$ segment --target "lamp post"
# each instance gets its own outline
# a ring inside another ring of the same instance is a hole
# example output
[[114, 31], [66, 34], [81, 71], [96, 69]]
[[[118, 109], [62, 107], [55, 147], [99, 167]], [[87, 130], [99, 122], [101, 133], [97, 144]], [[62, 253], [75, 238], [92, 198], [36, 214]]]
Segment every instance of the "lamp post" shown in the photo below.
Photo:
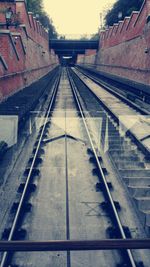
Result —
[[36, 14], [35, 16], [38, 21], [40, 16], [39, 15], [39, 14]]
[[101, 13], [99, 14], [100, 18], [100, 28], [102, 31], [103, 25], [103, 14]]
[[5, 16], [7, 29], [9, 29], [10, 24], [11, 26], [12, 20], [13, 12], [10, 6], [6, 11]]
[[121, 20], [123, 16], [123, 12], [122, 14], [121, 10], [118, 14], [118, 19]]

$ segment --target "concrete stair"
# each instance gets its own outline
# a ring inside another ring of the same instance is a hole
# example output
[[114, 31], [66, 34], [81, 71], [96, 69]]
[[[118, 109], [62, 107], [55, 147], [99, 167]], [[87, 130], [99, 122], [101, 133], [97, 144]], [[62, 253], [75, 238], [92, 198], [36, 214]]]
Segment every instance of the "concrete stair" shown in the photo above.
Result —
[[[116, 141], [116, 136], [112, 135], [108, 135], [110, 136], [108, 137], [109, 141], [113, 141], [111, 142]], [[122, 137], [120, 137], [119, 134], [117, 140], [122, 141], [122, 142], [127, 141], [128, 143], [128, 140], [126, 140]]]
[[143, 170], [136, 169], [132, 169], [128, 170], [124, 169], [120, 169], [119, 172], [120, 172], [120, 176], [123, 178], [131, 177], [132, 178], [136, 178], [140, 177], [140, 180], [142, 176], [143, 178], [146, 177], [146, 178], [149, 177], [150, 179], [150, 169], [141, 169]]
[[113, 158], [115, 161], [115, 163], [124, 162], [130, 162], [131, 163], [133, 161], [138, 161], [136, 162], [140, 161], [140, 158], [136, 155], [130, 155], [130, 153], [127, 157], [127, 155], [119, 155], [119, 156], [118, 158], [118, 154], [114, 154], [113, 157]]
[[150, 230], [150, 208], [147, 210], [143, 210], [145, 209], [140, 210], [141, 217], [143, 220], [144, 227], [146, 228], [146, 231], [148, 227], [148, 233]]
[[121, 144], [113, 143], [113, 144], [109, 144], [109, 151], [116, 150], [118, 151], [118, 155], [119, 155], [119, 151], [123, 152], [121, 151], [127, 151], [127, 152], [131, 151], [132, 148], [134, 151], [135, 147], [134, 145], [130, 145], [130, 147], [128, 144], [124, 143], [120, 145]]
[[144, 196], [140, 197], [133, 197], [133, 199], [134, 199], [137, 206], [139, 210], [144, 210], [148, 211], [150, 208], [150, 196]]
[[109, 151], [109, 153], [111, 156], [112, 157], [116, 157], [117, 159], [121, 157], [123, 158], [127, 158], [133, 156], [137, 156], [137, 151], [135, 149], [126, 151], [120, 151], [119, 149], [117, 150], [114, 149], [114, 150]]
[[124, 177], [123, 179], [128, 186], [141, 186], [139, 187], [148, 186], [146, 187], [150, 186], [150, 177]]
[[143, 162], [135, 161], [127, 161], [123, 160], [125, 161], [120, 160], [120, 161], [115, 162], [116, 165], [119, 170], [122, 169], [127, 170], [125, 169], [129, 170], [135, 168], [137, 170], [146, 170], [144, 169], [145, 167]]
[[109, 140], [109, 145], [114, 144], [120, 145], [120, 146], [125, 144], [129, 144], [127, 143], [129, 142], [120, 140], [117, 138], [116, 140], [114, 137], [114, 140], [110, 139]]
[[144, 227], [150, 231], [150, 170], [146, 165], [144, 161], [144, 155], [137, 149], [136, 145], [127, 138], [121, 137], [118, 130], [112, 125], [109, 132], [109, 143], [108, 141], [109, 148], [108, 152], [119, 173], [121, 178], [126, 184], [130, 194], [132, 197], [139, 212], [139, 215], [143, 223]]
[[128, 145], [124, 146], [119, 146], [121, 147], [117, 146], [119, 147], [115, 146], [117, 147], [114, 146], [110, 148], [109, 146], [109, 153], [114, 153], [114, 152], [118, 153], [118, 156], [123, 153], [125, 154], [128, 153], [135, 153], [136, 151], [136, 147], [135, 146], [131, 146]]
[[150, 197], [150, 186], [141, 186], [129, 185], [128, 188], [130, 192], [133, 197], [142, 197], [146, 196]]

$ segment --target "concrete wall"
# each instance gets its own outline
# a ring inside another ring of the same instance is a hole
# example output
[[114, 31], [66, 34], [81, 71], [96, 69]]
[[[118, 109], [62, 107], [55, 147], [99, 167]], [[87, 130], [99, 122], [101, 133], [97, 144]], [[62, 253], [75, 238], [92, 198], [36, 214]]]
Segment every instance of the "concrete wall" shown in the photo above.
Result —
[[[26, 5], [24, 0], [17, 0], [13, 3], [4, 2], [0, 3], [0, 101], [19, 90], [30, 84], [43, 76], [51, 70], [58, 65], [58, 59], [54, 52], [49, 50], [48, 34], [41, 24], [36, 20], [31, 12], [29, 14], [27, 11]], [[5, 20], [5, 16], [3, 12], [1, 12], [10, 6], [15, 14], [19, 15], [19, 20], [20, 24], [18, 27], [14, 26], [10, 26], [9, 29], [6, 29]]]
[[99, 49], [96, 55], [96, 59], [94, 65], [93, 63], [95, 56], [94, 54], [90, 61], [89, 58], [86, 54], [84, 58], [78, 58], [78, 65], [82, 61], [85, 66], [91, 64], [91, 66], [99, 71], [105, 72], [111, 74], [118, 76], [147, 85], [150, 85], [150, 21], [148, 24], [147, 21], [148, 15], [150, 15], [150, 0], [144, 0], [140, 12], [133, 12], [131, 17], [127, 17], [123, 20], [104, 31], [100, 32], [100, 42]]

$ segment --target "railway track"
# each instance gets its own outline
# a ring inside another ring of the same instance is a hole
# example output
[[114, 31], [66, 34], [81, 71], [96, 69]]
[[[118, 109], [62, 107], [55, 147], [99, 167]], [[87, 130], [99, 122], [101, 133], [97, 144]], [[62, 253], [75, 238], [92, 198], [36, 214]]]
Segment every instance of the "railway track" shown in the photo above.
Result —
[[[12, 205], [12, 210], [16, 208], [16, 213], [12, 224], [10, 229], [5, 229], [4, 234], [4, 235], [8, 236], [8, 241], [12, 240], [17, 234], [17, 230], [19, 233], [18, 226], [19, 224], [25, 209], [26, 209], [25, 206], [27, 206], [27, 209], [30, 209], [30, 205], [26, 205], [25, 201], [29, 191], [33, 189], [35, 185], [31, 183], [31, 181], [36, 172], [35, 166], [37, 165], [38, 161], [40, 161], [39, 156], [39, 151], [44, 134], [46, 130], [48, 121], [49, 115], [52, 109], [53, 104], [55, 99], [58, 85], [59, 81], [59, 77], [55, 82], [51, 99], [50, 103], [47, 110], [44, 123], [39, 132], [39, 135], [37, 141], [33, 150], [33, 158], [30, 159], [30, 164], [31, 164], [30, 168], [25, 171], [27, 175], [27, 178], [25, 183], [20, 185], [19, 189], [17, 189], [22, 191], [22, 194], [19, 203], [14, 203], [13, 207]], [[1, 266], [6, 266], [8, 265], [9, 257], [7, 256], [10, 256], [6, 251], [2, 257]], [[23, 232], [22, 230], [22, 234], [24, 234]]]
[[[6, 135], [7, 140], [12, 140], [12, 146], [8, 145], [8, 149], [1, 159], [0, 166], [0, 211], [0, 236], [3, 229], [8, 216], [9, 216], [9, 210], [14, 200], [16, 193], [17, 188], [20, 182], [20, 177], [22, 177], [25, 168], [29, 157], [32, 152], [32, 148], [34, 144], [38, 134], [38, 130], [40, 122], [45, 115], [49, 101], [51, 97], [51, 90], [56, 76], [59, 72], [52, 73], [46, 76], [49, 78], [44, 80], [43, 84], [39, 83], [40, 89], [39, 91], [36, 96], [32, 92], [37, 90], [37, 84], [35, 84], [35, 88], [29, 92], [29, 88], [23, 90], [22, 92], [16, 93], [16, 95], [11, 97], [11, 100], [1, 104], [0, 113], [5, 114], [8, 121], [7, 128], [9, 128], [8, 135]], [[15, 132], [11, 126], [11, 120], [13, 126], [13, 120], [12, 113], [18, 121], [18, 126], [16, 122]], [[5, 121], [4, 128], [1, 122], [1, 135], [5, 136], [6, 127], [6, 123]], [[35, 107], [31, 106], [31, 102], [34, 103]], [[24, 99], [24, 95], [26, 101], [21, 101]], [[16, 111], [16, 104], [18, 108]], [[9, 108], [6, 108], [8, 104]], [[7, 138], [9, 134], [10, 138]], [[40, 95], [39, 99], [37, 96]], [[22, 106], [23, 112], [21, 109]]]
[[[115, 227], [119, 229], [115, 229], [121, 233], [119, 233], [123, 239], [126, 239], [126, 235], [122, 225], [120, 219], [118, 215], [117, 209], [113, 200], [106, 177], [105, 176], [104, 171], [101, 165], [99, 158], [92, 140], [92, 138], [86, 122], [84, 113], [83, 112], [82, 106], [79, 99], [77, 94], [77, 90], [74, 83], [73, 82], [70, 77], [70, 79], [71, 85], [75, 99], [81, 114], [88, 137], [89, 138], [92, 149], [93, 154], [95, 159], [99, 174], [100, 180], [100, 181], [102, 184], [102, 185], [106, 199], [108, 202], [105, 204], [108, 205], [110, 209], [111, 208], [113, 214]], [[126, 250], [128, 259], [126, 259], [127, 263], [125, 264], [131, 266], [136, 267], [136, 263], [135, 262], [131, 251], [130, 250]]]
[[86, 68], [85, 68], [81, 66], [77, 66], [78, 69], [86, 75], [86, 74], [92, 79], [98, 83], [102, 85], [110, 90], [111, 89], [121, 95], [127, 98], [128, 101], [137, 104], [138, 107], [143, 107], [144, 110], [144, 105], [150, 112], [149, 106], [150, 100], [150, 96], [148, 93], [148, 87], [147, 89], [145, 85], [145, 88], [141, 87], [140, 89], [130, 84], [130, 82], [125, 84], [120, 82], [104, 76], [98, 72], [94, 70], [94, 64], [93, 66]]
[[[103, 157], [98, 148], [91, 129], [93, 125], [86, 114], [91, 111], [99, 120], [99, 114], [103, 118], [105, 124], [108, 117], [104, 114], [103, 109], [96, 100], [90, 97], [90, 102], [87, 89], [81, 90], [77, 84], [79, 81], [75, 76], [63, 67], [61, 76], [55, 83], [51, 100], [43, 124], [40, 129], [37, 141], [33, 150], [33, 154], [29, 160], [29, 164], [25, 171], [26, 181], [20, 184], [18, 191], [21, 196], [18, 203], [14, 202], [12, 209], [15, 214], [8, 223], [12, 222], [10, 228], [5, 229], [3, 237], [7, 237], [8, 241], [19, 239], [34, 240], [46, 240], [94, 239], [106, 238], [106, 237], [127, 239], [130, 235], [129, 229], [123, 225], [122, 218], [122, 214], [119, 203], [115, 201], [113, 191], [113, 186], [109, 179], [112, 174], [110, 169], [106, 167]], [[105, 252], [103, 251], [91, 253], [72, 252], [62, 253], [54, 252], [50, 254], [16, 253], [13, 255], [7, 252], [3, 253], [0, 267], [13, 266], [65, 266], [69, 267], [82, 266], [97, 266], [126, 267], [148, 267], [149, 257], [148, 253], [144, 251], [140, 253], [128, 249], [123, 251], [121, 250]], [[112, 140], [116, 139], [116, 128], [111, 120], [109, 124], [109, 129], [112, 133]], [[138, 235], [143, 237], [143, 231], [138, 229]], [[137, 221], [135, 227], [141, 224]], [[102, 129], [102, 141], [104, 132]], [[106, 125], [102, 125], [103, 130], [104, 129]], [[113, 146], [113, 151], [116, 152]], [[136, 213], [135, 220], [137, 220]]]
[[75, 76], [76, 83], [80, 89], [80, 93], [85, 101], [88, 109], [89, 108], [88, 99], [86, 99], [87, 91], [88, 90], [92, 98], [94, 92], [98, 101], [102, 106], [102, 110], [108, 114], [108, 120], [104, 114], [103, 118], [102, 133], [101, 132], [102, 147], [103, 151], [108, 152], [109, 155], [121, 179], [125, 182], [139, 212], [143, 225], [149, 234], [149, 192], [150, 194], [149, 186], [150, 182], [149, 178], [150, 174], [150, 167], [149, 163], [150, 153], [149, 130], [150, 132], [149, 117], [149, 112], [141, 109], [126, 99], [118, 98], [117, 94], [107, 89], [107, 90], [102, 86], [96, 84], [81, 73], [77, 72], [71, 74]]

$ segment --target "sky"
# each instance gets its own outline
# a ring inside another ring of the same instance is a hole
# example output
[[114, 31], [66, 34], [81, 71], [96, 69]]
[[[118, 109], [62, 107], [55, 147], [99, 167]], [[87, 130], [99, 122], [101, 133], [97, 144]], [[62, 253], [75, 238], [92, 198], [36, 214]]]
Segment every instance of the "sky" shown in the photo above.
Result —
[[117, 0], [43, 0], [44, 6], [45, 11], [47, 12], [53, 21], [54, 26], [55, 26], [58, 33], [62, 35], [76, 35], [93, 34], [97, 32], [100, 25], [100, 13], [104, 14], [104, 10], [105, 10]]

